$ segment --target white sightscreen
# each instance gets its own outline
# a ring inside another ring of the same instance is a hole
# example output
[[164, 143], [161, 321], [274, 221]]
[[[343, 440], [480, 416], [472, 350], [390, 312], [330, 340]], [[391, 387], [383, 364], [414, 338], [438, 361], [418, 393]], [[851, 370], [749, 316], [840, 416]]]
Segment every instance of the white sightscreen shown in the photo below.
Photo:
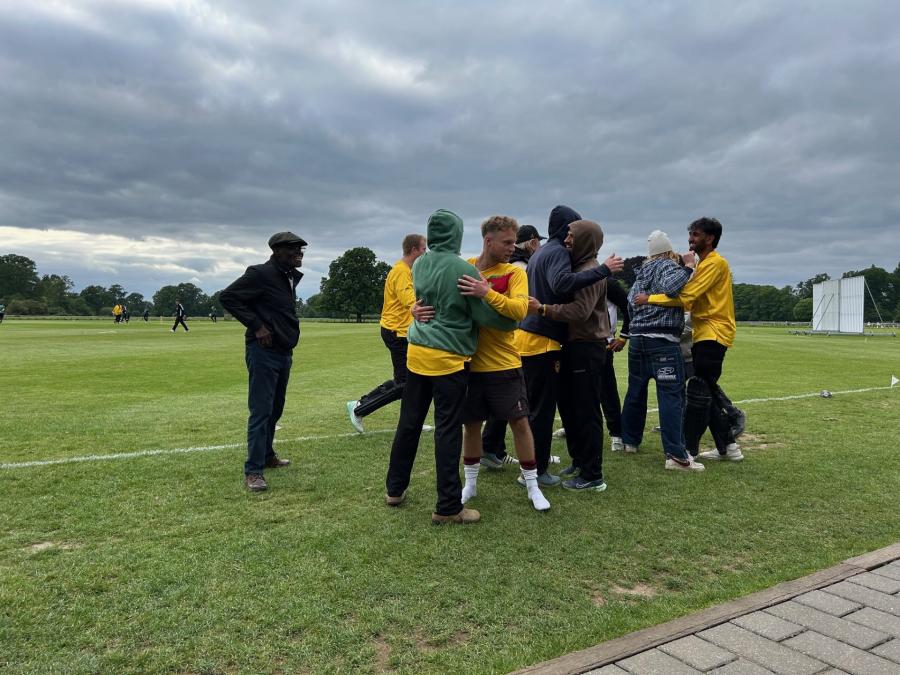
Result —
[[863, 333], [864, 322], [863, 318], [865, 283], [865, 277], [861, 275], [854, 277], [840, 279], [840, 332], [853, 333]]
[[863, 276], [842, 279], [826, 281], [813, 286], [813, 318], [812, 327], [813, 331], [826, 331], [850, 333], [863, 333], [863, 315], [865, 282]]

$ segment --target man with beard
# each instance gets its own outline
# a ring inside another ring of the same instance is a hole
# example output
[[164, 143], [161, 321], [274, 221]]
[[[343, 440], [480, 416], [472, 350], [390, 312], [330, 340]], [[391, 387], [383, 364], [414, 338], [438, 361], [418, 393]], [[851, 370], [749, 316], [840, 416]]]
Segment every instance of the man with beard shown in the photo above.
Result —
[[560, 478], [548, 472], [554, 418], [557, 404], [560, 366], [560, 351], [568, 336], [567, 324], [553, 319], [545, 315], [544, 305], [565, 304], [572, 300], [572, 294], [585, 287], [602, 280], [623, 269], [624, 261], [613, 253], [599, 266], [574, 273], [569, 252], [564, 245], [570, 223], [581, 220], [581, 216], [568, 206], [558, 205], [550, 213], [548, 228], [549, 239], [530, 259], [527, 270], [529, 292], [541, 305], [538, 314], [529, 316], [520, 323], [519, 346], [528, 391], [531, 427], [535, 445], [539, 484], [544, 487], [554, 486], [560, 484]]

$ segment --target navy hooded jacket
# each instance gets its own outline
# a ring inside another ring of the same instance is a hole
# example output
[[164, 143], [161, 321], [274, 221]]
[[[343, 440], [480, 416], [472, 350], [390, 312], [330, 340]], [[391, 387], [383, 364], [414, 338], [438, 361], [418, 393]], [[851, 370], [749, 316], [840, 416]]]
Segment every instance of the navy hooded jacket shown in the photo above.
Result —
[[[563, 205], [558, 205], [551, 211], [548, 224], [549, 240], [538, 249], [528, 262], [527, 272], [530, 295], [537, 298], [542, 304], [564, 304], [570, 302], [575, 291], [579, 290], [610, 276], [611, 272], [605, 264], [576, 273], [572, 272], [572, 263], [569, 251], [565, 247], [563, 243], [567, 236], [569, 224], [583, 218], [575, 210]], [[568, 327], [566, 323], [558, 321], [537, 314], [528, 316], [519, 324], [522, 330], [551, 338], [559, 342], [566, 342], [568, 335]]]

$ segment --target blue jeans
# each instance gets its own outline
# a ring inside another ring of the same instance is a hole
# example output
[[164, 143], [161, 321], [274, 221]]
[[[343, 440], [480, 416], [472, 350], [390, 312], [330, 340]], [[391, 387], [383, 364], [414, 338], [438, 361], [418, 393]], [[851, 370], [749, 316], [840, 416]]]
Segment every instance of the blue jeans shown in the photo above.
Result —
[[628, 389], [623, 405], [622, 420], [622, 436], [624, 444], [640, 446], [646, 421], [648, 386], [651, 379], [655, 380], [660, 420], [662, 444], [665, 454], [680, 459], [687, 459], [683, 435], [682, 420], [684, 401], [684, 367], [679, 344], [660, 338], [650, 338], [642, 336], [634, 336], [629, 340], [628, 359], [629, 366]]
[[266, 462], [275, 456], [273, 444], [276, 423], [280, 418], [284, 408], [286, 391], [292, 363], [292, 355], [261, 347], [256, 341], [246, 345], [245, 358], [249, 375], [248, 401], [249, 415], [247, 432], [248, 450], [244, 473], [263, 473]]

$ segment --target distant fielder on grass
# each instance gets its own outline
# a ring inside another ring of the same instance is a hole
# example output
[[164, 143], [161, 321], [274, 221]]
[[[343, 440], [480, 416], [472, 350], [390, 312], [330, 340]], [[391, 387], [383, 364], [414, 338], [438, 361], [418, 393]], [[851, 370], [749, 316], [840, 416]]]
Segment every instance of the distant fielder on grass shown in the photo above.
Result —
[[277, 457], [273, 447], [275, 430], [284, 408], [286, 391], [292, 364], [292, 353], [299, 340], [299, 320], [296, 314], [296, 287], [303, 275], [299, 271], [307, 242], [291, 232], [281, 232], [272, 236], [268, 243], [273, 252], [268, 262], [248, 267], [246, 273], [221, 292], [220, 304], [245, 326], [245, 358], [249, 376], [248, 399], [249, 415], [247, 431], [248, 451], [244, 468], [246, 488], [254, 492], [266, 490], [268, 486], [264, 477], [264, 469], [286, 467], [291, 461]]

